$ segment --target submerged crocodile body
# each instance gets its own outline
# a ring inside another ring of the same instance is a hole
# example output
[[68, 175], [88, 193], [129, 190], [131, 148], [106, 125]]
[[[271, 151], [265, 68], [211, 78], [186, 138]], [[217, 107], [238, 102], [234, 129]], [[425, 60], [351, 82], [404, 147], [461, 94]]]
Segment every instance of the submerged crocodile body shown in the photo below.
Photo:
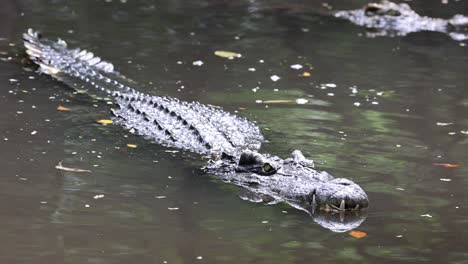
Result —
[[366, 4], [363, 8], [355, 10], [338, 11], [334, 13], [335, 17], [346, 19], [357, 25], [366, 27], [373, 30], [373, 32], [368, 32], [368, 36], [404, 36], [414, 32], [425, 31], [430, 31], [439, 32], [447, 34], [454, 40], [461, 41], [468, 39], [468, 17], [458, 14], [449, 19], [434, 18], [418, 15], [408, 4], [404, 3], [397, 4], [386, 0], [376, 3], [372, 3]]
[[[115, 122], [135, 133], [146, 137], [163, 145], [191, 151], [213, 157], [204, 169], [208, 173], [216, 175], [225, 181], [238, 185], [250, 191], [256, 198], [268, 203], [285, 202], [297, 208], [313, 213], [315, 221], [334, 231], [344, 231], [359, 225], [365, 218], [354, 214], [343, 221], [343, 213], [350, 211], [356, 212], [368, 208], [368, 197], [361, 187], [348, 179], [334, 178], [326, 172], [320, 172], [314, 169], [313, 162], [305, 158], [299, 150], [294, 151], [289, 158], [283, 159], [266, 154], [256, 153], [264, 139], [260, 129], [252, 122], [219, 109], [195, 102], [185, 102], [174, 98], [149, 95], [137, 91], [125, 83], [125, 79], [115, 71], [112, 64], [104, 61], [87, 51], [78, 49], [68, 49], [65, 41], [61, 40], [54, 42], [41, 39], [38, 32], [31, 30], [22, 35], [27, 54], [39, 67], [40, 71], [49, 75], [74, 87], [80, 87], [79, 82], [95, 89], [92, 90], [112, 97], [117, 109], [113, 111]], [[327, 220], [318, 212], [339, 212], [341, 221]]]

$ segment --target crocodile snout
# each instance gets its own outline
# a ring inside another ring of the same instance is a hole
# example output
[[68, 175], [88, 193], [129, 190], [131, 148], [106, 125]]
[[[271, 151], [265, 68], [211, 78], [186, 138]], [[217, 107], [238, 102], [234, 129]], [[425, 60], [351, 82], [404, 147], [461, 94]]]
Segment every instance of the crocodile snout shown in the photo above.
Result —
[[315, 191], [315, 202], [318, 208], [322, 210], [329, 211], [348, 211], [364, 209], [369, 206], [369, 202], [368, 197], [361, 187], [352, 181], [347, 179], [341, 178], [337, 178], [322, 184]]

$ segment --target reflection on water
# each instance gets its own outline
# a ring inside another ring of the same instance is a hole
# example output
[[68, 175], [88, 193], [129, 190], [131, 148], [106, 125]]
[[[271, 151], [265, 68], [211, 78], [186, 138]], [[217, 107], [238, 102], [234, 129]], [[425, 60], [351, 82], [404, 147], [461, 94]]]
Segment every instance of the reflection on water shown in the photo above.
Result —
[[[2, 2], [0, 30], [0, 150], [2, 233], [1, 260], [6, 263], [84, 263], [125, 263], [139, 261], [143, 263], [189, 263], [197, 261], [212, 263], [288, 263], [317, 262], [412, 263], [423, 261], [434, 263], [464, 263], [468, 257], [465, 247], [468, 211], [466, 207], [468, 123], [467, 116], [467, 47], [442, 35], [424, 32], [401, 38], [365, 38], [363, 29], [324, 15], [320, 3], [300, 1], [293, 5], [277, 1], [195, 1], [23, 1]], [[368, 192], [371, 201], [366, 220], [358, 227], [368, 236], [357, 240], [346, 233], [333, 233], [317, 224], [310, 216], [283, 204], [269, 206], [244, 201], [238, 188], [201, 173], [198, 169], [205, 162], [196, 154], [174, 152], [128, 133], [116, 126], [100, 126], [93, 121], [109, 117], [109, 107], [84, 95], [77, 95], [63, 85], [29, 70], [14, 53], [20, 52], [20, 34], [30, 26], [68, 40], [70, 45], [88, 48], [116, 65], [121, 72], [148, 87], [143, 91], [218, 105], [258, 122], [269, 141], [264, 144], [262, 151], [283, 157], [299, 148], [321, 168], [336, 176], [349, 178], [358, 183]], [[467, 8], [466, 2], [414, 1], [410, 3], [419, 13], [446, 18]], [[93, 170], [91, 174], [60, 172], [53, 168], [62, 160], [64, 165]], [[229, 60], [212, 55], [217, 50], [235, 51], [243, 55], [242, 59]], [[360, 7], [364, 1], [335, 1], [328, 3], [339, 9]], [[71, 108], [68, 112], [56, 111], [58, 104]], [[459, 164], [456, 169], [433, 164]], [[137, 149], [126, 148], [127, 143], [137, 144]], [[201, 67], [191, 64], [198, 60], [205, 62]], [[289, 68], [294, 64], [303, 65], [300, 70]], [[274, 74], [282, 78], [275, 82], [270, 79]]]

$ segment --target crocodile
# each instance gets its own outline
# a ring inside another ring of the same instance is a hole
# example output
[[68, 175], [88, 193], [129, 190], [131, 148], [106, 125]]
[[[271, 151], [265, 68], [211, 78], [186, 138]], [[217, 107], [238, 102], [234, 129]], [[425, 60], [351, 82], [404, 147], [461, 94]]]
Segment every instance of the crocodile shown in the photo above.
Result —
[[[39, 72], [44, 73], [75, 88], [89, 87], [94, 92], [103, 94], [112, 99], [116, 108], [111, 110], [114, 123], [120, 125], [131, 132], [145, 137], [162, 145], [189, 151], [210, 157], [208, 164], [202, 169], [206, 173], [217, 176], [224, 181], [243, 187], [260, 200], [270, 204], [284, 202], [312, 214], [316, 212], [337, 213], [361, 212], [368, 208], [369, 204], [368, 196], [359, 185], [348, 179], [342, 178], [335, 178], [326, 172], [316, 170], [312, 161], [305, 158], [301, 151], [295, 150], [290, 157], [284, 159], [271, 155], [258, 153], [264, 138], [261, 129], [253, 122], [225, 111], [217, 107], [202, 104], [198, 102], [187, 102], [172, 97], [144, 94], [131, 87], [130, 81], [114, 69], [113, 64], [105, 61], [88, 51], [77, 48], [69, 49], [65, 40], [52, 41], [41, 38], [39, 32], [29, 29], [23, 36], [24, 45], [29, 58], [39, 66]], [[317, 214], [316, 221], [335, 231], [342, 230], [358, 225], [363, 221], [362, 217], [353, 218], [349, 221], [338, 224], [326, 221]]]
[[426, 31], [440, 32], [447, 34], [454, 40], [461, 41], [468, 39], [468, 17], [460, 14], [456, 14], [451, 19], [435, 18], [420, 15], [410, 8], [409, 4], [403, 3], [396, 3], [386, 0], [369, 3], [360, 9], [352, 10], [347, 10], [334, 12], [335, 17], [348, 20], [357, 25], [373, 30], [366, 34], [371, 37], [380, 36], [405, 36], [413, 32]]

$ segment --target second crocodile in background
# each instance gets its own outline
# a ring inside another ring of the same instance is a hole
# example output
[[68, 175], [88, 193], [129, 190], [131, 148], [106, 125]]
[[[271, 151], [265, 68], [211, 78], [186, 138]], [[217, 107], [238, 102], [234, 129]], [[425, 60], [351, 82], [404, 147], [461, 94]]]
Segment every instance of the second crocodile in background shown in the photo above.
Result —
[[460, 14], [454, 15], [451, 19], [435, 18], [420, 15], [410, 8], [409, 4], [403, 3], [399, 4], [385, 0], [380, 2], [366, 4], [362, 9], [340, 11], [334, 12], [335, 17], [348, 20], [353, 23], [374, 30], [366, 34], [371, 37], [378, 36], [404, 36], [410, 33], [422, 31], [430, 31], [439, 32], [447, 34], [454, 40], [461, 41], [468, 39], [468, 17]]
[[[31, 30], [22, 35], [27, 54], [39, 66], [39, 70], [73, 87], [79, 88], [92, 87], [94, 92], [102, 93], [112, 97], [117, 109], [113, 110], [115, 122], [136, 134], [142, 135], [163, 145], [183, 149], [213, 157], [204, 169], [205, 172], [216, 175], [225, 181], [233, 183], [248, 190], [258, 198], [268, 203], [284, 202], [313, 214], [318, 211], [339, 212], [341, 217], [343, 212], [352, 211], [356, 212], [369, 206], [368, 197], [361, 187], [350, 180], [342, 178], [335, 178], [325, 172], [320, 172], [314, 169], [313, 162], [305, 158], [299, 150], [294, 151], [289, 158], [284, 159], [274, 156], [256, 152], [264, 139], [262, 132], [255, 123], [216, 108], [195, 102], [185, 102], [174, 98], [150, 95], [139, 92], [125, 84], [125, 78], [114, 70], [113, 64], [103, 61], [88, 51], [77, 49], [68, 49], [65, 41], [61, 40], [55, 42], [41, 39], [38, 32]], [[343, 231], [360, 224], [364, 219], [351, 217], [350, 221], [332, 221], [316, 216], [315, 221], [334, 231]]]

